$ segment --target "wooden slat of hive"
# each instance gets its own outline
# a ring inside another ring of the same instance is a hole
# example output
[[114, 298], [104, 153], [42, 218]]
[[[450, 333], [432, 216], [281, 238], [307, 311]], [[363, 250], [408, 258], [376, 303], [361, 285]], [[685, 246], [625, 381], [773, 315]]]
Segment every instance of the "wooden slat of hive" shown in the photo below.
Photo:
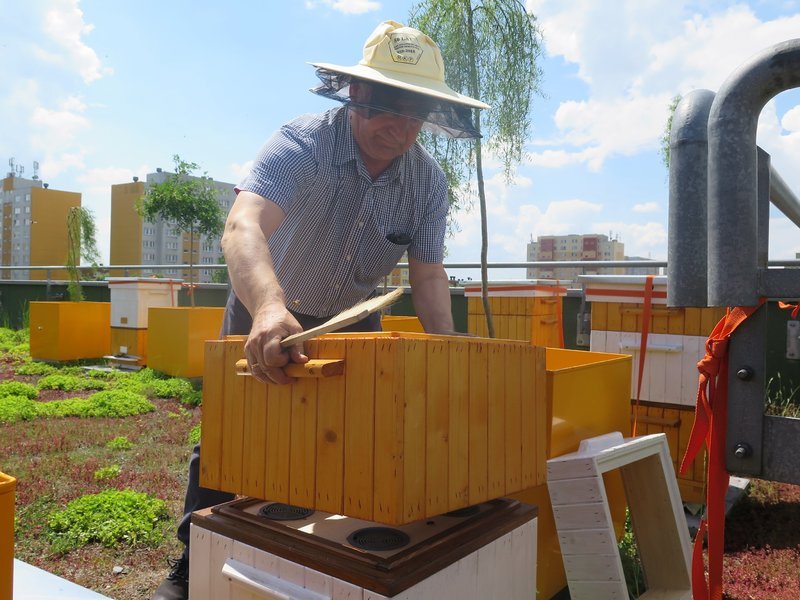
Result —
[[378, 341], [375, 356], [375, 466], [374, 497], [374, 517], [376, 521], [390, 523], [403, 522], [403, 497], [404, 467], [406, 460], [404, 453], [404, 428], [398, 425], [403, 424], [403, 387], [405, 368], [402, 358], [402, 344], [396, 340], [387, 339]]
[[375, 345], [374, 341], [358, 337], [345, 340], [346, 357], [345, 378], [346, 385], [345, 406], [345, 438], [344, 451], [345, 461], [344, 484], [344, 500], [345, 514], [369, 520], [373, 520], [374, 426]]
[[203, 387], [203, 425], [201, 429], [201, 444], [203, 449], [200, 467], [200, 484], [211, 489], [218, 489], [220, 484], [220, 477], [222, 446], [222, 430], [224, 387], [224, 364], [225, 343], [221, 341], [206, 342], [205, 349], [205, 367]]
[[448, 452], [448, 497], [450, 505], [457, 508], [466, 507], [469, 503], [469, 380], [466, 374], [469, 368], [469, 344], [454, 343], [449, 346], [448, 355], [449, 359], [448, 372], [450, 383], [448, 390], [449, 437]]
[[225, 351], [222, 363], [224, 371], [224, 398], [235, 400], [231, 402], [225, 401], [225, 414], [222, 425], [223, 429], [222, 460], [220, 478], [220, 490], [236, 493], [242, 489], [243, 438], [244, 420], [244, 378], [236, 376], [236, 363], [243, 355], [243, 341], [228, 341], [225, 345]]
[[428, 344], [426, 350], [426, 427], [425, 431], [426, 445], [426, 497], [425, 516], [432, 516], [441, 514], [450, 510], [448, 506], [448, 449], [449, 427], [448, 411], [449, 383], [449, 342], [445, 340], [435, 340]]

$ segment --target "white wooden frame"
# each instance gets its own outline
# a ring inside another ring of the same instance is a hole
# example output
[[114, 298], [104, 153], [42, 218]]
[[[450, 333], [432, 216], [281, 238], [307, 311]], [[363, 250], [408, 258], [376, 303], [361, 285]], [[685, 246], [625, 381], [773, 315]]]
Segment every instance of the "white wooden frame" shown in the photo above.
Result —
[[689, 600], [691, 596], [691, 556], [690, 539], [665, 433], [626, 439], [617, 432], [582, 441], [577, 452], [548, 460], [548, 488], [572, 600], [626, 600], [628, 595], [603, 480], [603, 473], [619, 470], [622, 476], [634, 531], [648, 589], [640, 598], [644, 600]]

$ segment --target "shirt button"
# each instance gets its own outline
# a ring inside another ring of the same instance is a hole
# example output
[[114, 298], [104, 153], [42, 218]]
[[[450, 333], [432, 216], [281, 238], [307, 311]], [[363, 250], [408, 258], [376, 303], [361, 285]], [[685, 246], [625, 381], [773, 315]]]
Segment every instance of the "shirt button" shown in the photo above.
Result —
[[334, 283], [333, 288], [338, 290], [340, 287], [340, 285], [339, 284], [335, 284]]
[[359, 227], [363, 228], [364, 224], [364, 222], [363, 221], [359, 221], [358, 224]]
[[347, 262], [351, 261], [351, 255], [347, 254], [345, 258]]

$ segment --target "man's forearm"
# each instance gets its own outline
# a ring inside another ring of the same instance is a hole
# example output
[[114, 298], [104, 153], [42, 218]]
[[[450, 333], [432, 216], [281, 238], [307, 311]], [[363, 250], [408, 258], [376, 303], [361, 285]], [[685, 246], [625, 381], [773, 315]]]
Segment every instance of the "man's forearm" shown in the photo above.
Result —
[[426, 265], [422, 263], [417, 263], [410, 268], [410, 278], [412, 289], [412, 299], [415, 311], [427, 333], [452, 334], [454, 330], [449, 284], [446, 273], [441, 265]]
[[[264, 206], [258, 206], [258, 202], [267, 202], [257, 197], [238, 204], [229, 216], [222, 239], [222, 246], [234, 292], [252, 315], [266, 304], [278, 304], [285, 306], [284, 294], [277, 277], [267, 243], [268, 237], [276, 226], [267, 223], [265, 232], [264, 218]], [[282, 213], [278, 212], [273, 215], [274, 219], [282, 218]]]

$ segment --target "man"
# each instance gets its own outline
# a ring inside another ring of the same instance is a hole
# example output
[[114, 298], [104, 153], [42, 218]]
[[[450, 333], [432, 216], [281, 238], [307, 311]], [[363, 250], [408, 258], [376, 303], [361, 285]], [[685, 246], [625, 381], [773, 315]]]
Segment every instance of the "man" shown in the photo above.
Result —
[[[282, 368], [289, 362], [307, 362], [301, 343], [284, 351], [280, 340], [318, 324], [369, 296], [407, 250], [413, 305], [427, 333], [454, 334], [448, 279], [442, 264], [448, 205], [446, 179], [440, 167], [415, 140], [423, 126], [456, 137], [478, 137], [471, 120], [471, 109], [488, 106], [454, 91], [445, 84], [442, 56], [434, 41], [417, 30], [390, 21], [380, 24], [365, 43], [363, 60], [351, 67], [313, 62], [322, 83], [312, 91], [345, 104], [318, 115], [305, 115], [285, 125], [265, 143], [250, 173], [239, 186], [237, 198], [229, 214], [222, 242], [233, 290], [227, 303], [222, 334], [248, 334], [244, 351], [254, 377], [267, 383], [286, 384], [293, 381]], [[232, 499], [232, 495], [198, 487], [199, 445], [191, 457], [184, 519], [178, 529], [178, 538], [188, 547], [152, 600], [171, 600], [188, 597], [188, 548], [190, 512]], [[356, 331], [381, 330], [377, 313], [349, 328]]]

